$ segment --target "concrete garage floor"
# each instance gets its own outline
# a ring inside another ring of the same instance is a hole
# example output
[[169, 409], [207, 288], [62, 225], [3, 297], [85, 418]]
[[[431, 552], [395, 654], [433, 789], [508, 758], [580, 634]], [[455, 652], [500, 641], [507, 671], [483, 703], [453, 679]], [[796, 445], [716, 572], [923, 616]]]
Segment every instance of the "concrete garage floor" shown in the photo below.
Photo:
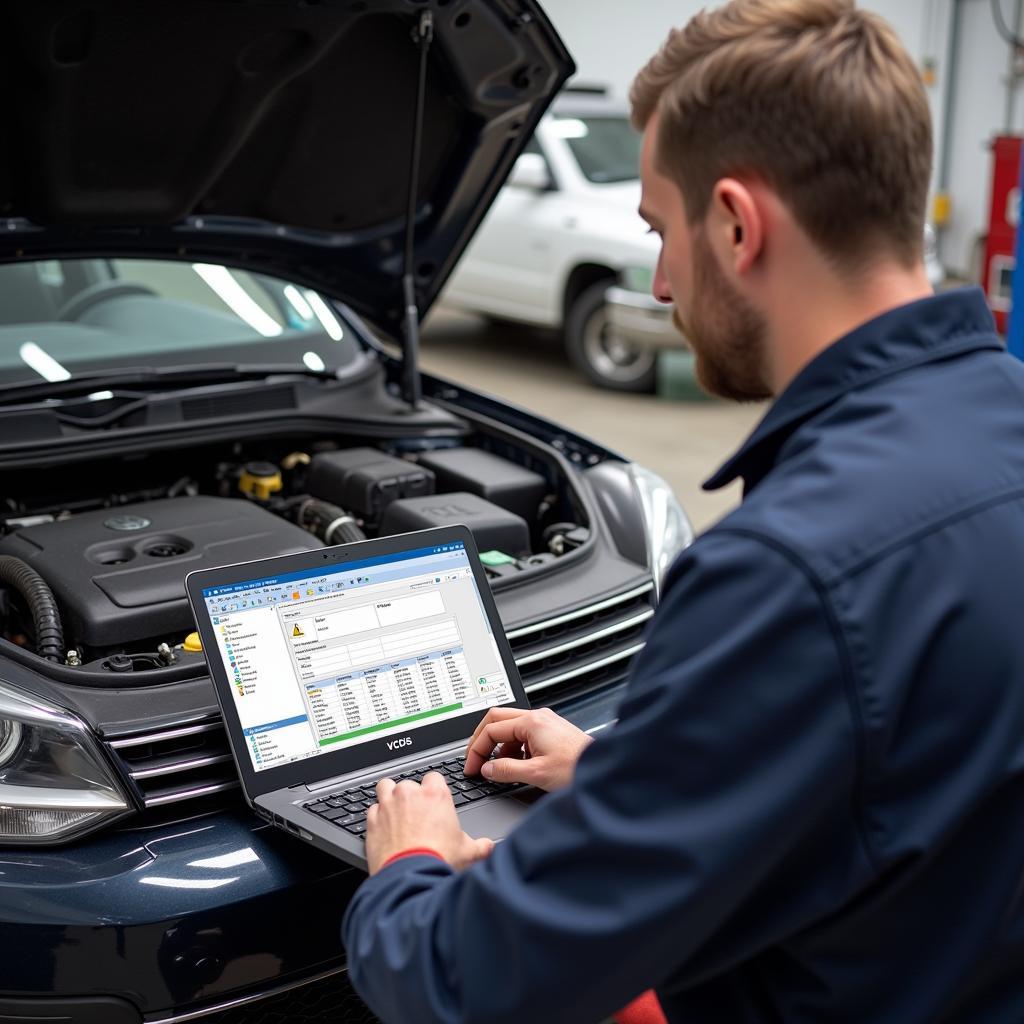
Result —
[[513, 324], [493, 325], [479, 318], [440, 307], [429, 315], [423, 330], [422, 365], [425, 370], [500, 397], [594, 439], [657, 472], [671, 484], [698, 531], [707, 528], [740, 501], [739, 483], [713, 494], [702, 491], [700, 485], [739, 446], [764, 413], [763, 406], [739, 406], [717, 401], [666, 401], [651, 396], [620, 394], [591, 386], [567, 363], [556, 334]]

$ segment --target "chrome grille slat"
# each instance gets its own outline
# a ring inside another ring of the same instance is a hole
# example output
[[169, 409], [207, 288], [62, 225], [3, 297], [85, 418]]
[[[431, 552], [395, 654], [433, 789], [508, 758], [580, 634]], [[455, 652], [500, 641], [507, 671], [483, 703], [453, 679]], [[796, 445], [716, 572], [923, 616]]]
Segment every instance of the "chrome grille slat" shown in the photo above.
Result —
[[190, 759], [169, 761], [146, 768], [130, 770], [129, 775], [136, 780], [140, 780], [167, 775], [171, 775], [194, 769], [232, 761], [231, 754], [221, 754]]
[[[632, 658], [644, 647], [644, 631], [655, 610], [656, 596], [652, 582], [565, 613], [523, 626], [507, 633], [526, 690], [538, 706], [549, 704], [557, 706], [624, 681]], [[156, 815], [190, 813], [189, 801], [202, 808], [221, 801], [239, 787], [222, 720], [218, 716], [106, 741], [130, 778], [147, 812]], [[151, 818], [145, 813], [131, 825], [145, 825]]]
[[144, 800], [146, 808], [155, 807], [219, 793], [238, 788], [239, 784], [238, 779], [180, 790], [175, 790], [149, 797]]
[[117, 750], [140, 746], [217, 730], [222, 728], [219, 720], [148, 734], [117, 739], [109, 741], [111, 747]]
[[636, 627], [648, 621], [655, 613], [652, 608], [635, 616], [551, 648], [547, 648], [532, 654], [516, 659], [517, 666], [522, 667], [550, 657], [558, 655], [596, 641]]
[[651, 582], [618, 595], [555, 617], [512, 630], [506, 633], [507, 639], [512, 642], [528, 635], [573, 621], [629, 601], [653, 592], [655, 585]]
[[560, 674], [549, 677], [525, 686], [526, 691], [531, 694], [563, 683], [620, 661], [624, 661], [631, 658], [643, 648], [644, 644], [641, 642], [618, 652]]

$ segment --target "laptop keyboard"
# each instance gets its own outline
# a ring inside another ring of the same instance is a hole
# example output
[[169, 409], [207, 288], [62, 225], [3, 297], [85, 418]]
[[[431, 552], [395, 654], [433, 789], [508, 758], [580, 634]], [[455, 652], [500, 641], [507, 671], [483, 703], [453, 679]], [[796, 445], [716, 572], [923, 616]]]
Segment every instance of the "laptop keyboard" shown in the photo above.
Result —
[[[456, 757], [432, 766], [425, 766], [390, 777], [396, 782], [408, 779], [419, 782], [431, 771], [439, 772], [446, 780], [457, 809], [492, 795], [509, 792], [522, 787], [520, 783], [498, 783], [485, 779], [481, 776], [466, 777], [463, 773], [463, 758]], [[376, 800], [375, 785], [366, 784], [304, 804], [304, 808], [344, 829], [353, 835], [362, 837], [366, 830], [366, 811]]]

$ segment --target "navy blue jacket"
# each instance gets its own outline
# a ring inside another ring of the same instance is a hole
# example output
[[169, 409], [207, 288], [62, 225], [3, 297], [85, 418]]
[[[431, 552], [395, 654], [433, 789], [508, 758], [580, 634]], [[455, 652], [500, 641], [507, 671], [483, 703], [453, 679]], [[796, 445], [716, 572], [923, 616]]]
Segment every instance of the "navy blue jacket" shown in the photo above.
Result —
[[616, 724], [583, 753], [572, 788], [545, 798], [488, 860], [458, 874], [429, 856], [399, 860], [362, 885], [342, 926], [354, 986], [388, 1024], [594, 1024], [649, 986], [656, 988], [669, 1020], [681, 1023], [1024, 1022], [1024, 366], [1004, 353], [979, 290], [945, 293], [889, 312], [842, 338], [800, 372], [740, 451], [707, 485], [745, 478], [745, 501], [676, 560]]

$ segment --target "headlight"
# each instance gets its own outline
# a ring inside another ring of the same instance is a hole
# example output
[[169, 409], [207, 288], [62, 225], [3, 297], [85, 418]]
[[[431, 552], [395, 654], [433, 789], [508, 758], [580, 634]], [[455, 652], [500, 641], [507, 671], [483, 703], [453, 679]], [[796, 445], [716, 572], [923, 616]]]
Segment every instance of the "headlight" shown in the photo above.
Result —
[[24, 731], [20, 722], [10, 720], [0, 720], [0, 768], [6, 766], [18, 750]]
[[128, 801], [107, 767], [89, 729], [77, 717], [30, 694], [19, 692], [0, 682], [0, 844], [47, 844], [71, 839], [129, 811]]
[[641, 504], [646, 527], [648, 563], [659, 591], [666, 571], [680, 552], [692, 543], [694, 534], [691, 523], [668, 483], [656, 474], [638, 464], [630, 464], [629, 470]]

